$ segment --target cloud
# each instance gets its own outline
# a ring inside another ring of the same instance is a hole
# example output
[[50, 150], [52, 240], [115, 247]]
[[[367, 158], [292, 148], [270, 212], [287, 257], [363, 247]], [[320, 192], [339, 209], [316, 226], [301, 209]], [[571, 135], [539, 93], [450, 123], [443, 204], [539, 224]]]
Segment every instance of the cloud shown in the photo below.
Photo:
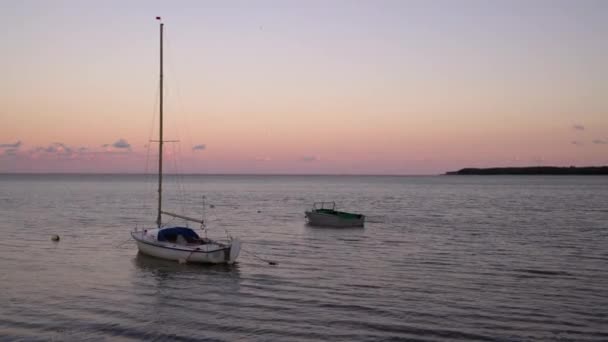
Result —
[[79, 146], [70, 146], [60, 142], [55, 142], [44, 145], [38, 145], [25, 149], [22, 144], [20, 148], [0, 148], [0, 171], [7, 170], [28, 169], [31, 167], [48, 167], [52, 169], [56, 167], [62, 170], [71, 167], [82, 168], [80, 167], [88, 168], [93, 167], [87, 162], [92, 161], [99, 163], [107, 163], [108, 167], [112, 165], [114, 161], [125, 160], [133, 161], [142, 156], [130, 149], [118, 149], [109, 144], [107, 148]]
[[581, 146], [583, 145], [583, 143], [579, 141], [571, 141], [571, 143], [572, 145]]
[[586, 128], [582, 125], [578, 124], [574, 124], [572, 127], [572, 129], [582, 131], [586, 130], [584, 129]]
[[[107, 143], [100, 146], [103, 148], [102, 151], [99, 151], [99, 153], [121, 154], [126, 153], [130, 153], [132, 152], [131, 148], [131, 144], [128, 143], [125, 139], [121, 138], [119, 139], [113, 143], [109, 144]], [[94, 151], [88, 150], [88, 152], [92, 152]]]
[[8, 148], [4, 150], [4, 156], [16, 156], [18, 151], [18, 149], [16, 148]]
[[131, 144], [125, 140], [125, 139], [121, 138], [113, 143], [107, 143], [101, 145], [101, 150], [97, 150], [87, 149], [85, 153], [91, 153], [114, 154], [128, 154], [133, 153]]
[[2, 144], [0, 144], [0, 148], [19, 148], [22, 144], [22, 142], [20, 141], [18, 141], [12, 144], [8, 143]]
[[204, 144], [198, 144], [200, 145], [196, 145], [192, 147], [192, 150], [195, 151], [199, 151], [204, 150], [206, 149], [206, 145]]
[[[124, 139], [122, 138], [112, 144], [112, 147], [119, 149], [130, 149], [131, 147], [131, 145]], [[106, 146], [104, 145], [104, 147], [108, 147]]]
[[592, 142], [595, 144], [608, 144], [608, 141], [607, 140], [595, 139]]
[[267, 162], [273, 160], [270, 157], [266, 156], [264, 157], [255, 157], [255, 161], [263, 162]]
[[46, 147], [40, 147], [36, 150], [41, 151], [48, 153], [54, 153], [63, 155], [67, 155], [71, 154], [73, 150], [68, 146], [62, 143], [61, 143], [55, 142], [57, 143], [53, 143]]
[[320, 159], [320, 157], [314, 156], [305, 156], [301, 158], [300, 157], [300, 161], [307, 162], [312, 162], [319, 161]]

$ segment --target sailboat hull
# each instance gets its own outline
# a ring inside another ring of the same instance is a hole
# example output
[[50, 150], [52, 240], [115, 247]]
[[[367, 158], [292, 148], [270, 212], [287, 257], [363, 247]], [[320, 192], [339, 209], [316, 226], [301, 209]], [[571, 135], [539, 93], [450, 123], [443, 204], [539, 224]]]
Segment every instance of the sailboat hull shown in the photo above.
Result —
[[227, 244], [214, 242], [198, 245], [183, 245], [158, 241], [146, 237], [145, 232], [132, 232], [132, 236], [135, 240], [137, 244], [139, 252], [151, 256], [163, 259], [189, 263], [218, 264], [233, 264], [236, 260], [240, 251], [240, 240], [234, 239]]

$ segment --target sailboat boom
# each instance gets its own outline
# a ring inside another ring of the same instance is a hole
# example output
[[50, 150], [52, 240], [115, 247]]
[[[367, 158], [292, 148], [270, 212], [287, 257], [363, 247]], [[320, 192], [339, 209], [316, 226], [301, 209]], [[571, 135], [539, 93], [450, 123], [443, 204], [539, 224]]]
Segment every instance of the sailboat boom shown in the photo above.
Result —
[[193, 218], [186, 216], [172, 213], [164, 211], [161, 211], [161, 213], [166, 215], [174, 217], [183, 219], [188, 221], [204, 224], [204, 220], [200, 219]]

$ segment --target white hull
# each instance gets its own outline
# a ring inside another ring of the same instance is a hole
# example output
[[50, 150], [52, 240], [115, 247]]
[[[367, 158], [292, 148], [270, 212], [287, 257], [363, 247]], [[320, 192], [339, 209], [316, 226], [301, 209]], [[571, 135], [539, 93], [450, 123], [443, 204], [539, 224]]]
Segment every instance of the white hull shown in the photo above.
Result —
[[305, 215], [310, 225], [320, 226], [335, 227], [364, 227], [364, 215], [359, 218], [346, 218], [335, 215], [328, 214], [311, 211], [306, 211]]
[[237, 238], [225, 243], [213, 242], [202, 244], [180, 244], [161, 241], [157, 241], [153, 234], [148, 234], [144, 231], [136, 231], [131, 233], [132, 237], [136, 240], [137, 245], [140, 252], [147, 255], [168, 260], [173, 260], [181, 262], [194, 263], [223, 264], [221, 263], [232, 264], [236, 261], [240, 251], [240, 242]]

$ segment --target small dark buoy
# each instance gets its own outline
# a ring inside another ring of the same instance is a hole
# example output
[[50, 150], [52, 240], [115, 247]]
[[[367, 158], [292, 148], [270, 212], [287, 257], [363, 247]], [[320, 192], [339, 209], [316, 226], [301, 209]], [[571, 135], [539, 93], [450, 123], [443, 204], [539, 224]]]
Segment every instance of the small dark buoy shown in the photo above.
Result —
[[51, 239], [53, 241], [59, 241], [60, 239], [59, 235], [55, 235], [57, 234], [53, 235], [52, 234]]
[[277, 265], [277, 263], [273, 261], [269, 261], [269, 263], [268, 261], [269, 265]]
[[261, 210], [257, 210], [257, 213], [261, 213]]
[[209, 205], [210, 208], [214, 208], [215, 206], [212, 204]]

